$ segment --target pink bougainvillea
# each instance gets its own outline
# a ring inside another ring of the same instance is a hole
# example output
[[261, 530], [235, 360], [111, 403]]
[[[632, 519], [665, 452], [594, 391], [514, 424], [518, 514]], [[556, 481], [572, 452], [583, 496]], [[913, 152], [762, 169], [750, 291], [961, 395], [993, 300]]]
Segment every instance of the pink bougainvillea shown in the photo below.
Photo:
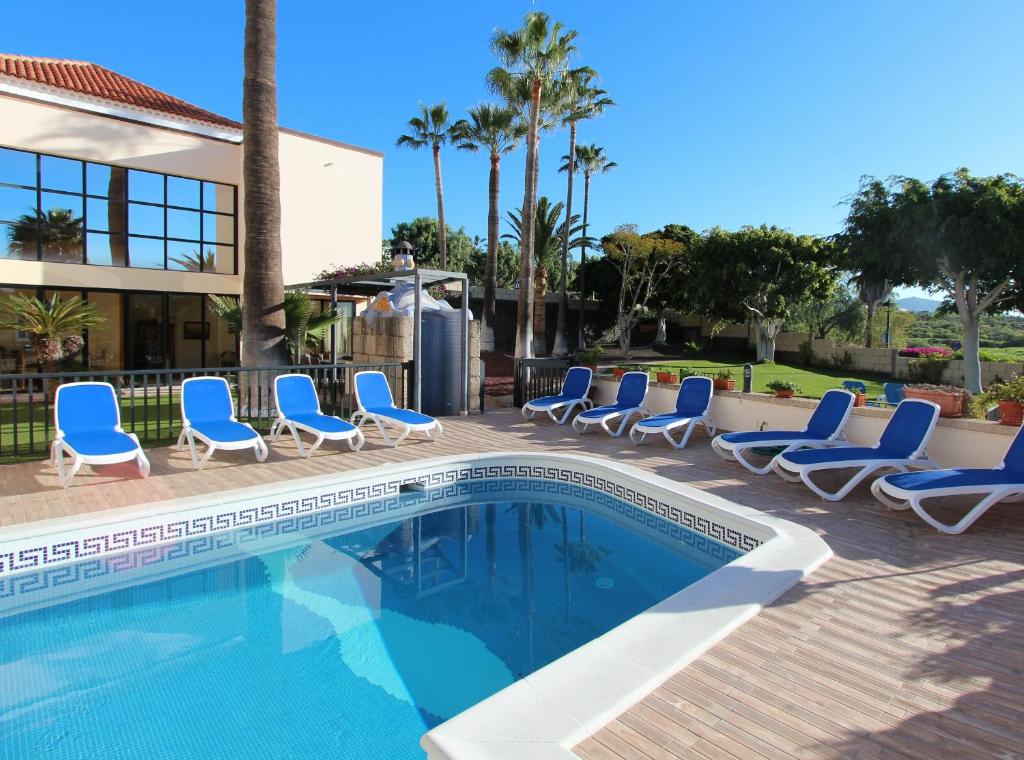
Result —
[[917, 358], [947, 358], [951, 357], [953, 353], [951, 349], [946, 347], [926, 346], [918, 347], [907, 347], [899, 351], [900, 357]]

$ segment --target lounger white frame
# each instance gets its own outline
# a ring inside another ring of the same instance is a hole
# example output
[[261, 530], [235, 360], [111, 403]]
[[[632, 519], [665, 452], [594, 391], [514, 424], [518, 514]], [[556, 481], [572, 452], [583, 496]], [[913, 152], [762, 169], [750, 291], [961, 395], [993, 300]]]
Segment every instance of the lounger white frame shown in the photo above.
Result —
[[[581, 420], [579, 415], [573, 419], [572, 425], [577, 434], [582, 434], [594, 425], [598, 425], [606, 432], [613, 437], [620, 437], [634, 414], [646, 417], [651, 414], [644, 405], [649, 388], [649, 384], [643, 402], [638, 406], [609, 412], [601, 417]], [[608, 426], [608, 422], [620, 416], [622, 418], [618, 428], [614, 431]], [[646, 372], [625, 372], [620, 381], [632, 374], [643, 374], [649, 378]]]
[[[773, 458], [773, 470], [787, 482], [802, 482], [813, 492], [826, 501], [839, 501], [852, 491], [862, 481], [881, 470], [891, 469], [901, 472], [907, 472], [910, 468], [925, 469], [938, 468], [937, 463], [927, 457], [927, 445], [937, 423], [939, 408], [936, 403], [921, 400], [933, 407], [933, 416], [918, 448], [908, 458], [894, 459], [877, 459], [843, 460], [802, 465], [793, 465], [780, 456]], [[827, 492], [812, 481], [810, 475], [814, 472], [833, 469], [855, 469], [859, 470], [836, 492]], [[879, 442], [872, 446], [865, 448], [878, 449]], [[843, 445], [849, 448], [860, 448], [847, 444]]]
[[[134, 433], [126, 433], [121, 425], [119, 405], [112, 384], [104, 382], [84, 381], [57, 386], [54, 398], [55, 437], [51, 445], [49, 463], [57, 467], [60, 486], [66, 490], [83, 465], [98, 465], [113, 464], [136, 460], [140, 474], [144, 479], [149, 476], [151, 467], [138, 438]], [[106, 386], [110, 389], [115, 401], [116, 421], [113, 431], [125, 434], [134, 441], [137, 447], [135, 451], [98, 455], [88, 455], [80, 453], [67, 443], [64, 432], [59, 426], [57, 413], [61, 391], [65, 386], [82, 386], [84, 385]], [[71, 469], [67, 472], [64, 458], [65, 454], [72, 458]]]
[[[784, 453], [807, 448], [824, 448], [842, 444], [845, 440], [845, 428], [853, 409], [854, 394], [845, 389], [833, 389], [837, 392], [847, 394], [850, 398], [851, 402], [835, 433], [827, 439], [816, 437], [804, 439], [780, 439], [775, 441], [768, 439], [760, 441], [733, 444], [724, 440], [722, 436], [716, 436], [711, 443], [712, 450], [725, 460], [738, 462], [754, 475], [765, 475], [773, 470], [776, 459]], [[755, 448], [774, 448], [784, 447], [762, 467], [756, 466], [745, 457], [744, 452]]]
[[[352, 422], [358, 429], [367, 421], [374, 422], [386, 443], [395, 448], [413, 432], [423, 432], [429, 440], [437, 441], [443, 433], [443, 427], [439, 420], [432, 418], [430, 422], [412, 424], [403, 422], [393, 417], [369, 412], [365, 409], [359, 395], [357, 378], [365, 374], [377, 374], [385, 378], [384, 373], [376, 370], [365, 370], [354, 373], [353, 380], [354, 393], [358, 408], [352, 416]], [[393, 438], [388, 433], [385, 421], [391, 423], [398, 431], [397, 437]], [[436, 436], [432, 435], [434, 429], [438, 430]]]
[[[883, 504], [893, 511], [903, 511], [910, 508], [926, 523], [942, 533], [954, 535], [964, 532], [990, 508], [1000, 501], [1017, 502], [1024, 500], [1024, 482], [1017, 483], [995, 484], [989, 486], [981, 485], [928, 489], [904, 489], [891, 484], [884, 476], [875, 480], [871, 486], [871, 493]], [[983, 499], [968, 511], [962, 519], [952, 525], [941, 522], [929, 514], [922, 504], [925, 499], [968, 495], [979, 496], [984, 495]]]
[[[690, 437], [698, 425], [702, 425], [709, 436], [714, 436], [718, 427], [710, 414], [710, 409], [713, 397], [713, 387], [712, 392], [709, 396], [708, 404], [702, 415], [691, 417], [680, 417], [662, 425], [652, 426], [647, 426], [648, 419], [642, 419], [637, 421], [630, 430], [629, 436], [634, 445], [640, 445], [645, 442], [647, 435], [661, 433], [671, 446], [677, 450], [685, 448]], [[674, 439], [671, 432], [685, 426], [686, 430], [679, 442]], [[692, 377], [707, 381], [712, 384], [710, 379], [702, 376], [688, 376], [683, 382]], [[682, 393], [682, 382], [678, 392]], [[674, 414], [674, 410], [665, 414]]]
[[[578, 405], [582, 410], [593, 408], [593, 403], [586, 394], [582, 398], [573, 399], [546, 406], [534, 406], [535, 399], [527, 402], [522, 408], [522, 414], [525, 419], [529, 420], [534, 418], [537, 412], [546, 412], [555, 423], [561, 425], [565, 423]], [[590, 367], [586, 368], [590, 373], [590, 380], [587, 386], [588, 395], [593, 381], [593, 373]], [[564, 414], [559, 419], [554, 412], [562, 406], [566, 407]]]
[[[177, 450], [182, 451], [183, 443], [187, 440], [194, 468], [198, 470], [204, 466], [216, 450], [242, 450], [254, 447], [257, 461], [262, 462], [268, 458], [269, 450], [262, 436], [249, 423], [239, 423], [252, 430], [255, 437], [241, 441], [222, 442], [211, 439], [191, 427], [185, 411], [185, 389], [188, 383], [198, 380], [220, 380], [227, 390], [230, 398], [230, 386], [225, 378], [213, 376], [188, 377], [182, 382], [180, 403], [182, 427], [177, 443]], [[200, 458], [196, 444], [196, 439], [208, 448]], [[228, 419], [233, 422], [238, 422], [233, 412]]]
[[[360, 451], [365, 441], [365, 436], [359, 428], [354, 426], [352, 430], [337, 432], [326, 432], [305, 424], [297, 422], [286, 417], [278, 401], [278, 383], [282, 378], [297, 377], [305, 377], [313, 384], [312, 378], [308, 375], [297, 373], [291, 373], [275, 376], [274, 381], [274, 403], [278, 413], [277, 418], [272, 422], [269, 433], [272, 442], [276, 443], [282, 431], [287, 428], [293, 436], [297, 449], [301, 456], [308, 458], [318, 449], [325, 440], [335, 441], [346, 440], [351, 451]], [[310, 448], [304, 448], [299, 432], [300, 430], [315, 435], [316, 439]], [[340, 420], [342, 418], [331, 415], [324, 415]], [[319, 397], [316, 411], [320, 412]]]

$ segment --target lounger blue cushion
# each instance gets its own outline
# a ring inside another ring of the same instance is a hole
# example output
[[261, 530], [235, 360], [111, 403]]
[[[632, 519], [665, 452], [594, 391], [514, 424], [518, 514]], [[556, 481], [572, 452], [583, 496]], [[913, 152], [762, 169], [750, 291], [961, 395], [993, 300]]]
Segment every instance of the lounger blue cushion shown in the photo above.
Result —
[[66, 435], [75, 432], [112, 432], [118, 423], [117, 404], [112, 387], [105, 384], [69, 384], [60, 388], [57, 397], [57, 425]]
[[213, 441], [227, 443], [240, 442], [254, 439], [259, 436], [255, 431], [239, 422], [227, 420], [203, 420], [198, 423], [190, 420], [192, 429]]
[[577, 419], [599, 419], [610, 414], [614, 414], [636, 408], [634, 405], [613, 404], [592, 408], [594, 409], [584, 411], [577, 415]]
[[564, 380], [562, 389], [561, 396], [571, 400], [583, 398], [588, 392], [592, 376], [591, 369], [584, 367], [572, 367], [568, 371]]
[[947, 470], [923, 471], [890, 475], [886, 477], [886, 482], [898, 488], [914, 491], [922, 491], [936, 489], [971, 487], [981, 487], [1020, 484], [1024, 487], [1024, 474], [1005, 470], [983, 469], [953, 469]]
[[341, 433], [353, 431], [355, 428], [352, 424], [339, 418], [316, 413], [308, 413], [304, 414], [293, 414], [287, 418], [296, 423], [307, 426], [324, 433]]
[[571, 397], [562, 395], [537, 398], [528, 402], [530, 406], [537, 408], [543, 408], [552, 407], [561, 404], [570, 403], [574, 401], [578, 401], [580, 397]]
[[780, 455], [784, 460], [799, 465], [809, 465], [862, 460], [906, 459], [907, 455], [898, 451], [878, 449], [866, 447], [839, 447], [835, 448], [804, 450], [791, 452]]
[[803, 440], [827, 440], [827, 436], [817, 436], [809, 432], [797, 431], [774, 431], [767, 430], [763, 431], [738, 432], [722, 434], [721, 439], [729, 443], [736, 444], [771, 442], [777, 441], [781, 442]]
[[879, 448], [898, 453], [908, 457], [919, 448], [929, 432], [937, 413], [935, 406], [928, 402], [910, 399], [903, 401], [896, 409], [886, 426], [879, 441]]
[[434, 418], [427, 415], [410, 410], [392, 407], [383, 407], [367, 408], [366, 411], [370, 414], [391, 418], [403, 423], [411, 425], [417, 425], [437, 422]]
[[645, 398], [649, 381], [649, 375], [645, 372], [627, 372], [622, 377], [617, 393], [615, 405], [624, 408], [640, 407]]
[[183, 392], [183, 410], [191, 425], [195, 427], [197, 422], [204, 421], [227, 421], [233, 414], [232, 399], [227, 385], [221, 378], [197, 378], [186, 383]]
[[139, 445], [126, 434], [111, 430], [105, 431], [86, 431], [71, 433], [64, 436], [65, 443], [79, 454], [87, 456], [97, 456], [127, 453], [138, 450]]
[[675, 414], [676, 418], [687, 418], [704, 416], [708, 409], [713, 390], [713, 384], [710, 378], [698, 377], [688, 377], [683, 379], [676, 400]]
[[292, 375], [277, 377], [276, 382], [277, 401], [281, 412], [288, 418], [295, 419], [298, 415], [319, 413], [320, 409], [315, 387], [310, 377], [306, 375]]
[[702, 413], [690, 414], [681, 414], [677, 412], [654, 415], [637, 423], [642, 428], [656, 428], [663, 427], [671, 423], [681, 420], [691, 419], [700, 415]]
[[855, 400], [849, 393], [837, 390], [829, 390], [824, 395], [816, 407], [808, 423], [806, 432], [815, 437], [827, 439], [835, 435]]

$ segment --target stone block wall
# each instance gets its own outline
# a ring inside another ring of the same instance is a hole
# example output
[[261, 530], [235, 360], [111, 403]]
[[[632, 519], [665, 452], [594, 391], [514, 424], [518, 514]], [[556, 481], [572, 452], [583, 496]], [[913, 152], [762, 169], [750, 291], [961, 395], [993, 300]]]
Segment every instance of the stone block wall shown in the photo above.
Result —
[[[353, 362], [357, 364], [369, 364], [412, 361], [413, 357], [413, 319], [409, 317], [394, 317], [380, 318], [370, 321], [361, 316], [354, 318], [352, 331], [353, 349]], [[470, 411], [479, 411], [480, 373], [480, 322], [472, 319], [469, 326], [469, 346], [470, 366], [469, 399]], [[392, 391], [396, 399], [406, 398], [405, 377], [402, 372], [398, 379], [389, 378], [393, 384]]]

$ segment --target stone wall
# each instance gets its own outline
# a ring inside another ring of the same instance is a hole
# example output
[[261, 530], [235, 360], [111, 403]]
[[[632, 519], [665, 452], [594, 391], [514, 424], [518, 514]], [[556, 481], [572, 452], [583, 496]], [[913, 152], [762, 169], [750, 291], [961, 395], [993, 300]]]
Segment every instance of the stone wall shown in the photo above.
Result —
[[[354, 318], [352, 331], [353, 349], [353, 362], [357, 364], [369, 364], [412, 361], [413, 357], [413, 319], [409, 317], [376, 318], [372, 322], [361, 316]], [[470, 372], [469, 399], [470, 411], [479, 411], [480, 380], [480, 322], [472, 319], [469, 326], [469, 368]], [[405, 373], [399, 373], [399, 378], [389, 378], [396, 401], [406, 398]]]

